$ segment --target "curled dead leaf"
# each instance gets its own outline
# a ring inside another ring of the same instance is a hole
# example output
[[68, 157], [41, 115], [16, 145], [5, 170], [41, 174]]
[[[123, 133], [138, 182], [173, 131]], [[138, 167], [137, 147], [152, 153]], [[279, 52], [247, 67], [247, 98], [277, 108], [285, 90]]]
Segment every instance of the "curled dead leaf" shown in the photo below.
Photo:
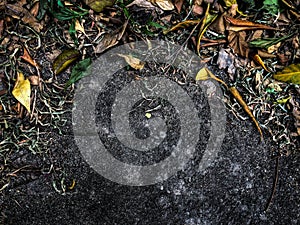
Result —
[[30, 98], [31, 90], [30, 81], [27, 79], [25, 79], [23, 73], [19, 72], [18, 73], [18, 74], [16, 82], [12, 92], [12, 95], [26, 108], [29, 113], [30, 111]]

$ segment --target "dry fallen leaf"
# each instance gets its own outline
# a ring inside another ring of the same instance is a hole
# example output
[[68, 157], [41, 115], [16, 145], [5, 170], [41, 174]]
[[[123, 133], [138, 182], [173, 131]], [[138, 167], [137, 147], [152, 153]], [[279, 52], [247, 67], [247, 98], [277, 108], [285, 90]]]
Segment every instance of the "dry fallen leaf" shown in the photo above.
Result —
[[217, 62], [219, 69], [227, 71], [232, 79], [233, 79], [233, 75], [235, 74], [237, 68], [240, 66], [236, 57], [230, 50], [231, 49], [226, 49], [222, 48], [219, 52]]
[[267, 72], [271, 72], [270, 71], [265, 65], [263, 61], [260, 57], [259, 54], [255, 54], [252, 58], [253, 58], [253, 60], [263, 67]]
[[95, 53], [101, 53], [117, 44], [122, 37], [126, 29], [128, 22], [128, 20], [127, 20], [122, 27], [116, 30], [111, 33], [107, 33], [103, 34], [103, 37], [99, 44], [97, 45], [95, 49]]
[[12, 93], [12, 94], [30, 113], [30, 96], [31, 92], [30, 81], [27, 79], [25, 79], [23, 73], [19, 72], [18, 71], [18, 76], [14, 87]]
[[295, 84], [300, 84], [300, 64], [293, 64], [284, 68], [281, 72], [277, 72], [277, 73], [273, 75], [273, 78], [279, 81], [285, 82], [289, 82]]
[[182, 6], [184, 2], [184, 0], [175, 0], [174, 4], [179, 14], [180, 13], [181, 13]]
[[269, 30], [277, 30], [277, 29], [266, 25], [255, 23], [254, 23], [250, 21], [243, 20], [234, 18], [228, 16], [224, 16], [224, 18], [228, 24], [226, 29], [232, 31], [237, 31], [235, 32], [241, 31], [258, 29]]
[[159, 8], [153, 5], [153, 4], [146, 0], [134, 0], [133, 2], [125, 6], [128, 8], [134, 5], [135, 5], [141, 8], [153, 9], [157, 8], [157, 9]]
[[160, 8], [165, 11], [173, 10], [174, 8], [174, 7], [173, 3], [169, 0], [149, 0], [152, 4], [158, 6]]
[[118, 54], [118, 56], [123, 57], [128, 64], [133, 68], [137, 70], [142, 70], [144, 67], [145, 63], [140, 61], [140, 59], [136, 58], [131, 55], [128, 55]]
[[40, 31], [43, 27], [41, 23], [26, 9], [21, 6], [17, 3], [15, 4], [7, 4], [6, 7], [7, 8], [6, 13], [14, 18], [21, 20], [22, 20], [23, 23], [27, 24], [31, 27], [38, 32], [40, 32]]
[[30, 64], [35, 67], [37, 67], [37, 62], [36, 64], [35, 60], [33, 60], [28, 51], [25, 47], [23, 48], [24, 50], [23, 56], [20, 57]]
[[250, 50], [248, 46], [248, 42], [247, 44], [245, 40], [246, 36], [246, 32], [245, 31], [237, 32], [233, 31], [229, 31], [228, 35], [227, 39], [228, 38], [229, 45], [234, 51], [236, 53], [244, 57], [248, 58], [248, 55]]

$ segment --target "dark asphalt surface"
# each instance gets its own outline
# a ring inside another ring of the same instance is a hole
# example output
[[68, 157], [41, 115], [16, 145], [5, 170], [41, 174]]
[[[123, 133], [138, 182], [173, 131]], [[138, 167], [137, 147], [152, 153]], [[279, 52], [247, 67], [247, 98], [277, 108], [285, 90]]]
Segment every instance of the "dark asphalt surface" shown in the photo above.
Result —
[[[106, 179], [94, 171], [85, 161], [75, 143], [70, 127], [68, 132], [63, 135], [54, 135], [55, 144], [51, 148], [51, 163], [55, 166], [51, 174], [43, 174], [29, 182], [20, 183], [13, 188], [7, 189], [1, 194], [0, 202], [1, 206], [1, 217], [4, 224], [148, 224], [185, 224], [189, 225], [198, 224], [300, 224], [300, 155], [292, 155], [280, 158], [279, 165], [279, 180], [275, 197], [268, 211], [264, 211], [272, 190], [275, 168], [275, 160], [271, 160], [271, 151], [277, 148], [266, 141], [265, 143], [259, 143], [259, 135], [251, 121], [239, 121], [228, 111], [226, 126], [225, 138], [218, 156], [212, 165], [203, 172], [198, 172], [198, 164], [202, 157], [201, 146], [205, 144], [207, 138], [202, 138], [202, 144], [198, 145], [194, 158], [189, 161], [184, 170], [177, 173], [165, 181], [154, 185], [138, 187], [121, 185]], [[65, 177], [66, 191], [62, 194], [57, 192], [53, 187], [53, 181], [56, 181], [56, 186], [60, 190], [61, 173]], [[72, 190], [68, 189], [73, 178], [76, 182], [75, 186]], [[201, 130], [200, 135], [207, 137], [207, 130]], [[138, 119], [132, 123], [138, 123]]]

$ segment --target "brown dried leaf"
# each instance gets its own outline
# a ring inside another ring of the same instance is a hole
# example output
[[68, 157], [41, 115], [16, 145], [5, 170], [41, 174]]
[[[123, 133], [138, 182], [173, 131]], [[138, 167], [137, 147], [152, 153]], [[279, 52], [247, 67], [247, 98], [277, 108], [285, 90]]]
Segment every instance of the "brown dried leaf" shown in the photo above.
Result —
[[229, 45], [234, 51], [236, 53], [244, 57], [248, 58], [248, 55], [250, 50], [248, 46], [248, 45], [245, 40], [246, 36], [246, 32], [244, 31], [239, 32], [229, 31], [228, 38]]
[[261, 29], [266, 30], [264, 29], [273, 30], [277, 30], [277, 29], [266, 25], [255, 23], [254, 23], [250, 21], [243, 20], [234, 18], [228, 16], [224, 16], [224, 18], [229, 24], [226, 29], [229, 30], [238, 32], [237, 31], [251, 30], [256, 29]]
[[122, 37], [126, 29], [128, 22], [128, 20], [127, 20], [124, 25], [111, 33], [107, 33], [103, 34], [103, 37], [99, 44], [97, 45], [95, 49], [95, 53], [101, 53], [117, 44]]
[[2, 20], [4, 19], [0, 20], [0, 37], [1, 39], [2, 35], [4, 28], [4, 20]]
[[181, 13], [182, 6], [184, 2], [184, 0], [175, 0], [175, 3], [174, 4], [179, 14], [180, 13]]
[[256, 54], [253, 56], [253, 60], [263, 67], [267, 72], [270, 72], [270, 70], [266, 67], [264, 63], [258, 54]]
[[157, 9], [159, 8], [153, 5], [153, 4], [146, 0], [134, 0], [133, 2], [125, 6], [128, 8], [134, 5], [135, 5], [142, 8], [153, 9], [157, 8]]
[[19, 19], [21, 19], [23, 23], [27, 24], [31, 27], [38, 32], [43, 28], [42, 23], [41, 25], [38, 21], [29, 11], [18, 4], [17, 3], [15, 4], [8, 4], [6, 5], [7, 11], [5, 12], [14, 18]]
[[75, 30], [78, 31], [83, 32], [81, 33], [85, 34], [85, 32], [84, 28], [77, 19], [75, 22]]
[[35, 18], [38, 14], [39, 10], [39, 6], [40, 2], [35, 2], [33, 6], [30, 11], [30, 12]]
[[192, 10], [194, 15], [202, 15], [204, 11], [202, 6], [200, 6], [196, 4], [194, 5], [193, 6]]
[[173, 10], [174, 8], [174, 7], [173, 3], [169, 0], [149, 0], [152, 4], [158, 6], [160, 8], [165, 11]]
[[36, 62], [35, 63], [35, 59], [34, 61], [25, 47], [23, 48], [24, 50], [23, 56], [21, 56], [21, 58], [33, 66], [36, 67], [38, 66]]

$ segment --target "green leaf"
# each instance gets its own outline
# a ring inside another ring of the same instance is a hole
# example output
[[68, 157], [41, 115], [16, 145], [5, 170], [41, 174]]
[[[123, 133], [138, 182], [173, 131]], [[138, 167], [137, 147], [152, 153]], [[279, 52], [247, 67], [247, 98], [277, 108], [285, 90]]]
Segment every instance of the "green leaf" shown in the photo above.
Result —
[[81, 61], [73, 67], [70, 78], [66, 84], [66, 88], [67, 87], [79, 80], [88, 74], [89, 69], [92, 62], [90, 57]]
[[300, 64], [292, 64], [292, 65], [285, 67], [282, 71], [277, 73], [274, 76], [273, 74], [273, 78], [279, 81], [285, 82], [289, 82], [295, 84], [300, 84]]
[[75, 24], [75, 20], [74, 19], [70, 25], [69, 29], [69, 33], [71, 37], [74, 41], [74, 42], [78, 47], [78, 40], [76, 34]]
[[277, 15], [279, 10], [279, 5], [278, 0], [264, 0], [263, 5], [263, 9], [267, 10], [270, 14], [275, 15]]
[[160, 29], [166, 29], [166, 27], [160, 24], [153, 21], [149, 21], [148, 24], [148, 25], [156, 28], [158, 29], [162, 28]]
[[253, 40], [250, 42], [249, 43], [249, 47], [260, 48], [268, 49], [269, 47], [287, 39], [288, 39], [294, 35], [295, 34], [293, 34], [279, 38], [271, 38], [259, 39]]

